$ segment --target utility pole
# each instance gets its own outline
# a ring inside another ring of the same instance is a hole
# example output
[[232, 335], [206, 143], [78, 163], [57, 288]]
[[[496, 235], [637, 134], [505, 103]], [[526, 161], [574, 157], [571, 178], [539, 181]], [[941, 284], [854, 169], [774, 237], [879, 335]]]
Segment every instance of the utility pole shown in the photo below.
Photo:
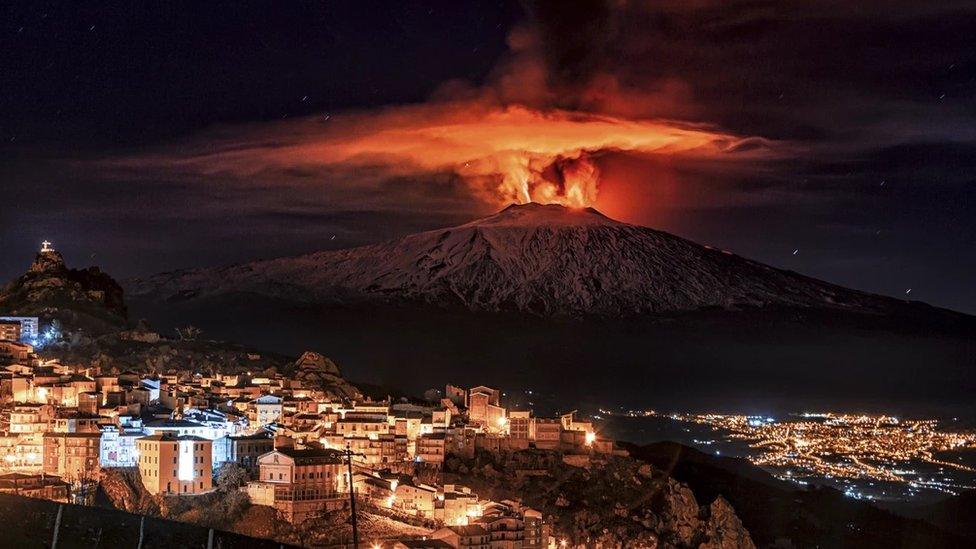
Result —
[[355, 491], [352, 467], [352, 458], [353, 454], [349, 443], [347, 441], [345, 453], [347, 461], [348, 479], [350, 500], [351, 520], [353, 540], [353, 548], [358, 549], [359, 545], [358, 529], [356, 509]]

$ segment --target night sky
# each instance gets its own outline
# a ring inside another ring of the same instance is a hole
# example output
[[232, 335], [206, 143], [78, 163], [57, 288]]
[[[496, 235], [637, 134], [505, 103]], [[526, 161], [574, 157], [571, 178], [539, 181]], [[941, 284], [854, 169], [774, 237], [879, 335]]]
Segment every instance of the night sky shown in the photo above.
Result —
[[[545, 145], [541, 162], [582, 154], [600, 170], [597, 208], [614, 218], [651, 226], [765, 262], [844, 285], [976, 313], [976, 8], [972, 2], [727, 2], [670, 0], [663, 2], [486, 3], [440, 2], [167, 2], [148, 5], [4, 2], [0, 15], [0, 279], [22, 274], [42, 239], [52, 239], [73, 266], [98, 264], [117, 278], [351, 246], [467, 220], [498, 209], [506, 198], [498, 189], [496, 147], [484, 161], [485, 142]], [[683, 132], [675, 147], [658, 150], [632, 144], [633, 132]], [[403, 144], [421, 134], [414, 151]]]

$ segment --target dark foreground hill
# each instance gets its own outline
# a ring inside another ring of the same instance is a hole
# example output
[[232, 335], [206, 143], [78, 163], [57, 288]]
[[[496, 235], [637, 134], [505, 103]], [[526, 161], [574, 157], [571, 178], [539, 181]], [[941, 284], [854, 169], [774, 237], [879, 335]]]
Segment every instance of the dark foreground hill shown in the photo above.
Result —
[[972, 546], [976, 546], [976, 490], [971, 490], [948, 498], [942, 501], [919, 508], [910, 510], [907, 515], [925, 520], [944, 529], [968, 537]]
[[730, 502], [759, 548], [772, 545], [802, 547], [907, 548], [911, 547], [950, 548], [970, 546], [971, 541], [921, 520], [906, 518], [847, 497], [834, 489], [820, 488], [807, 490], [797, 489], [772, 477], [759, 468], [742, 459], [711, 456], [677, 443], [663, 442], [642, 446], [624, 444], [634, 458], [648, 462], [666, 471], [678, 481], [688, 484], [699, 501], [708, 502], [720, 495]]
[[[58, 549], [105, 547], [138, 547], [140, 543], [140, 523], [144, 520], [142, 527], [142, 549], [161, 549], [199, 547], [207, 547], [210, 532], [207, 528], [151, 517], [144, 517], [112, 509], [64, 504], [57, 541]], [[3, 526], [1, 547], [52, 547], [59, 504], [55, 502], [0, 493], [0, 522]], [[252, 538], [222, 531], [214, 531], [213, 547], [226, 549], [241, 548], [279, 548], [284, 546], [277, 542]]]

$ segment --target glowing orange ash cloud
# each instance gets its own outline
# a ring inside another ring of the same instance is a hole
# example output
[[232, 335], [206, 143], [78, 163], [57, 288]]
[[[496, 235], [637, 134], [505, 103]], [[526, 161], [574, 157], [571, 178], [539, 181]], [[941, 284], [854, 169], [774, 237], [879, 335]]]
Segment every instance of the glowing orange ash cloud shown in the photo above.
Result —
[[[650, 154], [710, 157], [731, 154], [740, 139], [711, 129], [659, 120], [630, 120], [611, 116], [556, 110], [541, 111], [518, 105], [502, 106], [482, 101], [458, 101], [393, 108], [378, 112], [331, 117], [328, 122], [313, 118], [259, 127], [254, 137], [240, 137], [248, 131], [231, 131], [231, 137], [207, 141], [206, 152], [176, 159], [170, 156], [141, 157], [135, 164], [163, 163], [206, 173], [231, 173], [247, 177], [272, 169], [293, 169], [383, 167], [392, 174], [411, 175], [433, 171], [453, 171], [470, 183], [485, 200], [501, 204], [532, 201], [582, 207], [594, 204], [598, 193], [599, 171], [590, 155], [605, 150], [631, 151]], [[737, 157], [766, 153], [762, 148], [735, 153]]]

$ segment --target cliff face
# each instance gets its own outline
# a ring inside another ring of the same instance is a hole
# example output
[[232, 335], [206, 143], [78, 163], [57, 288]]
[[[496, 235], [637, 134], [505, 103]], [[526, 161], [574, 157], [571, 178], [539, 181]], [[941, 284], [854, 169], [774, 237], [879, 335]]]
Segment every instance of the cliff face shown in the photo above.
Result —
[[39, 252], [25, 274], [10, 283], [0, 291], [0, 312], [11, 315], [39, 316], [48, 321], [57, 320], [67, 327], [93, 334], [115, 331], [127, 323], [127, 313], [121, 286], [111, 277], [96, 267], [81, 269], [71, 269], [67, 267], [61, 254], [53, 250]]

